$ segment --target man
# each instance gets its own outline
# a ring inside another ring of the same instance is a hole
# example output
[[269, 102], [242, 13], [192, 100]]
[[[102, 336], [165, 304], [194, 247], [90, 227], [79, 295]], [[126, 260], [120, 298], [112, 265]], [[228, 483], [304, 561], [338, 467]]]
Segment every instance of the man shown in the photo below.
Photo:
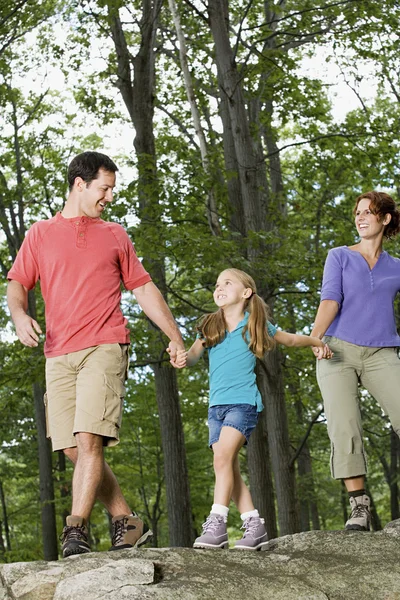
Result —
[[72, 491], [72, 510], [62, 534], [62, 552], [64, 557], [89, 552], [87, 524], [96, 498], [104, 504], [112, 517], [113, 527], [112, 550], [139, 546], [149, 539], [152, 533], [127, 504], [114, 474], [104, 460], [103, 447], [118, 444], [125, 382], [128, 366], [129, 333], [120, 306], [120, 283], [133, 292], [139, 304], [146, 314], [171, 340], [168, 349], [173, 363], [177, 350], [184, 348], [180, 332], [164, 299], [137, 257], [128, 235], [120, 225], [102, 220], [101, 215], [113, 198], [117, 167], [108, 156], [95, 152], [84, 152], [73, 159], [68, 168], [69, 195], [63, 210], [53, 218], [35, 223], [28, 232], [13, 266], [8, 274], [8, 303], [18, 338], [25, 346], [36, 347], [42, 332], [38, 323], [27, 314], [28, 290], [33, 289], [39, 277], [46, 308], [46, 338], [44, 349], [46, 360], [46, 391], [45, 402], [47, 426], [54, 452], [61, 449], [74, 464]]

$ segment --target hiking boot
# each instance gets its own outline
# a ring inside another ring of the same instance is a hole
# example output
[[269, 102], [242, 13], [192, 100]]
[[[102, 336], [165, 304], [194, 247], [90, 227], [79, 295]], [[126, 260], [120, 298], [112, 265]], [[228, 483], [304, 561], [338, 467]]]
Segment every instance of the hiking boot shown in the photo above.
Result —
[[350, 517], [347, 521], [345, 525], [345, 530], [350, 530], [369, 531], [371, 522], [370, 505], [370, 499], [366, 494], [356, 497], [350, 497], [351, 512]]
[[66, 524], [60, 537], [62, 544], [62, 552], [63, 558], [73, 555], [87, 553], [91, 551], [88, 541], [88, 531], [83, 518], [75, 516], [68, 516], [66, 519]]
[[234, 549], [239, 549], [255, 551], [264, 549], [268, 541], [268, 538], [264, 523], [265, 523], [264, 519], [257, 517], [250, 517], [244, 520], [242, 527], [245, 531], [242, 539], [235, 542]]
[[203, 534], [197, 538], [193, 544], [193, 548], [228, 549], [228, 538], [226, 521], [223, 516], [211, 512], [203, 526]]
[[112, 545], [110, 551], [139, 547], [151, 539], [153, 535], [152, 531], [148, 527], [137, 515], [122, 515], [112, 518]]

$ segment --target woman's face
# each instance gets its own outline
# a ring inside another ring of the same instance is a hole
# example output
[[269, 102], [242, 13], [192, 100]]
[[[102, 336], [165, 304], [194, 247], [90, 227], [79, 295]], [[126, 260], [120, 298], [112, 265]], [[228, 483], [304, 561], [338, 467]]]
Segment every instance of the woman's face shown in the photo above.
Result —
[[370, 239], [382, 235], [386, 224], [390, 221], [390, 215], [385, 215], [384, 220], [379, 220], [378, 216], [372, 213], [370, 209], [370, 200], [366, 198], [362, 198], [358, 204], [355, 216], [355, 222], [358, 233], [361, 239]]

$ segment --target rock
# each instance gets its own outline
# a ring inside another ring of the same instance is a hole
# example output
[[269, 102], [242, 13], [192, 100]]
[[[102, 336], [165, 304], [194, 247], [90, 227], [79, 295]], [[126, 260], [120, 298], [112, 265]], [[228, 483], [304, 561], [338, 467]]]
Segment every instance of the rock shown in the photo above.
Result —
[[266, 600], [347, 600], [358, 596], [366, 600], [400, 600], [400, 520], [388, 524], [384, 531], [371, 533], [337, 531], [333, 532], [316, 531], [286, 536], [269, 542], [265, 552], [227, 551], [209, 551], [186, 549], [146, 549], [86, 554], [55, 562], [17, 563], [0, 566], [0, 600], [153, 600], [240, 600], [247, 598]]

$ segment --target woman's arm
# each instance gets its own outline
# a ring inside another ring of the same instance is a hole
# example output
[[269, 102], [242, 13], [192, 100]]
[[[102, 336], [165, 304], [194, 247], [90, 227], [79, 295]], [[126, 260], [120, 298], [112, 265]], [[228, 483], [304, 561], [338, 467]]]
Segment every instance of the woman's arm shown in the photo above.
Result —
[[320, 304], [317, 313], [314, 326], [311, 335], [321, 339], [331, 324], [334, 320], [338, 312], [339, 308], [339, 304], [334, 300], [323, 300]]

